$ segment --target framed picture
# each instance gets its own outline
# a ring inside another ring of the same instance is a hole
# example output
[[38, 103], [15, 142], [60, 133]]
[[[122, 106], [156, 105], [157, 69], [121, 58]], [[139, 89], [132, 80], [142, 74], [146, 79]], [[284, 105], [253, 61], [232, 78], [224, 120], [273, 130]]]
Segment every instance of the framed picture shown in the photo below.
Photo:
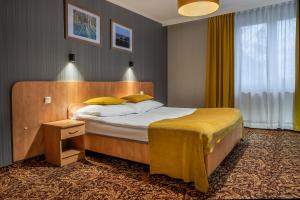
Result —
[[116, 49], [123, 50], [131, 52], [133, 51], [133, 39], [132, 37], [133, 33], [132, 29], [129, 28], [113, 21], [111, 19], [111, 48]]
[[65, 30], [66, 38], [78, 39], [79, 40], [89, 42], [97, 45], [101, 45], [101, 19], [100, 15], [97, 15], [72, 4], [67, 0], [65, 2]]

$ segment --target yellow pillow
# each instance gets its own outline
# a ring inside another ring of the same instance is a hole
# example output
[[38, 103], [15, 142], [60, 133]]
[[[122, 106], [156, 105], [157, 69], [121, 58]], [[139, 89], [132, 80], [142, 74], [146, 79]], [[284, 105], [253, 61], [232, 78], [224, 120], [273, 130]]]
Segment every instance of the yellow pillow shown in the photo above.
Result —
[[142, 95], [138, 94], [136, 95], [131, 95], [121, 98], [128, 101], [129, 102], [136, 103], [148, 100], [151, 100], [155, 98], [149, 95]]
[[91, 99], [90, 99], [84, 102], [85, 104], [92, 105], [117, 105], [122, 104], [126, 102], [125, 100], [113, 97], [99, 97]]

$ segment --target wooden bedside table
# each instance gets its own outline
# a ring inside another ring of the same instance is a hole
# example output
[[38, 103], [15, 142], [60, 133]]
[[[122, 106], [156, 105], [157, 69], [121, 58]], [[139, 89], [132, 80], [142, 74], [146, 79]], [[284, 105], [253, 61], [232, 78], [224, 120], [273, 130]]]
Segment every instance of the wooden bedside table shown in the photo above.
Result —
[[58, 166], [63, 166], [80, 160], [85, 158], [85, 145], [84, 141], [85, 127], [85, 122], [81, 121], [71, 120], [63, 120], [59, 121], [47, 123], [43, 123], [45, 155], [47, 162], [51, 163]]

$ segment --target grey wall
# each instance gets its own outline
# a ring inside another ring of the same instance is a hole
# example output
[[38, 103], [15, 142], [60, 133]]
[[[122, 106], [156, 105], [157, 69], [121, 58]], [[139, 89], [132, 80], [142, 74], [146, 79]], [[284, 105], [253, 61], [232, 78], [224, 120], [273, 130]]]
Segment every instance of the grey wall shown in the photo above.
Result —
[[207, 27], [208, 19], [196, 21], [170, 26], [168, 28], [168, 106], [191, 107], [200, 107], [204, 106], [205, 90], [205, 79], [207, 36]]
[[[101, 14], [103, 18], [103, 30], [104, 44], [102, 48], [92, 45], [64, 39], [64, 23], [63, 0], [0, 0], [0, 119], [0, 166], [11, 164], [11, 89], [14, 83], [18, 81], [31, 80], [66, 80], [70, 79], [77, 80], [100, 81], [114, 81], [123, 80], [129, 77], [133, 78], [131, 74], [126, 73], [129, 59], [132, 59], [135, 63], [133, 70], [137, 80], [146, 81], [153, 81], [155, 85], [155, 94], [158, 100], [166, 103], [167, 100], [167, 31], [161, 25], [146, 18], [114, 5], [102, 0], [80, 0], [74, 1], [79, 5], [91, 11]], [[134, 39], [134, 53], [132, 54], [110, 49], [110, 18], [133, 29]], [[76, 54], [77, 66], [77, 70], [66, 68], [67, 58], [68, 52], [73, 52]]]

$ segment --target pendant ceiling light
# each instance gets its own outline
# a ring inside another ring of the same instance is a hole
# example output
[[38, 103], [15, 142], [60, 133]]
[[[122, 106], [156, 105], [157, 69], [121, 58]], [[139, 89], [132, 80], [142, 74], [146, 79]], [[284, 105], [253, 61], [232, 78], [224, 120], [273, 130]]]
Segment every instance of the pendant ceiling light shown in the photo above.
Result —
[[178, 0], [178, 13], [183, 16], [187, 16], [191, 17], [207, 15], [212, 13], [218, 10], [219, 8], [219, 0]]

